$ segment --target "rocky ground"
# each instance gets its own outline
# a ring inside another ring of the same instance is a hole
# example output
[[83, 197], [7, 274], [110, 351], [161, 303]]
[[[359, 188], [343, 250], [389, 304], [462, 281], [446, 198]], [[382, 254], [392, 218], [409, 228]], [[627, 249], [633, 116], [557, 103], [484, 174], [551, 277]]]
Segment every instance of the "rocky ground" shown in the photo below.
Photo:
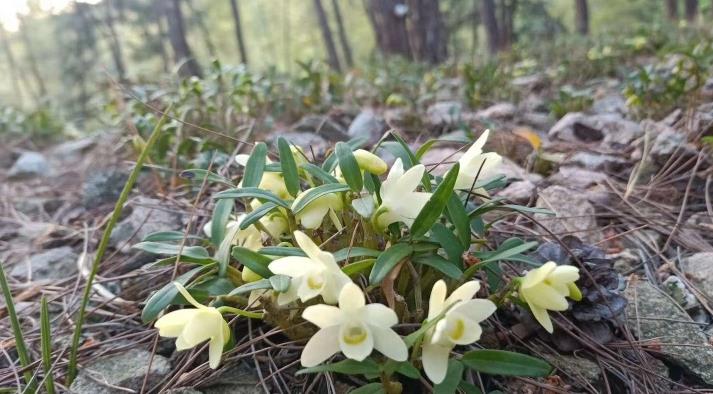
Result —
[[[711, 155], [701, 148], [700, 137], [713, 134], [713, 99], [704, 92], [699, 104], [689, 109], [678, 109], [659, 120], [636, 120], [627, 110], [618, 81], [598, 81], [592, 108], [553, 119], [539, 95], [535, 79], [520, 87], [527, 93], [519, 104], [502, 102], [478, 110], [459, 102], [460, 92], [445, 92], [423, 110], [364, 108], [339, 108], [326, 115], [311, 115], [259, 138], [271, 139], [278, 134], [318, 154], [327, 150], [335, 141], [365, 136], [374, 144], [389, 127], [400, 130], [415, 147], [436, 136], [442, 140], [421, 159], [437, 172], [439, 163], [457, 159], [463, 141], [489, 127], [492, 131], [489, 148], [506, 157], [501, 172], [507, 175], [509, 184], [495, 195], [518, 204], [549, 209], [557, 214], [494, 218], [493, 237], [517, 236], [545, 241], [573, 235], [582, 240], [592, 261], [614, 273], [607, 289], [628, 301], [613, 306], [618, 313], [600, 313], [573, 342], [544, 339], [527, 327], [508, 333], [526, 340], [531, 351], [548, 359], [557, 369], [556, 375], [543, 383], [526, 379], [505, 381], [504, 391], [541, 392], [548, 386], [570, 391], [601, 392], [608, 386], [624, 391], [673, 392], [692, 387], [713, 387], [713, 234]], [[45, 295], [50, 301], [55, 352], [66, 352], [81, 287], [100, 235], [131, 167], [121, 133], [108, 133], [67, 142], [39, 151], [23, 143], [0, 147], [0, 260], [11, 277], [16, 303], [33, 349], [38, 352], [38, 296]], [[295, 365], [275, 365], [272, 356], [280, 351], [252, 338], [245, 343], [254, 349], [230, 360], [219, 372], [186, 368], [189, 355], [176, 353], [171, 342], [158, 340], [154, 332], [139, 321], [141, 302], [171, 273], [145, 267], [154, 259], [129, 247], [154, 231], [183, 230], [188, 223], [199, 229], [209, 216], [210, 199], [197, 201], [188, 184], [170, 189], [153, 170], [144, 172], [111, 239], [111, 251], [101, 265], [81, 354], [81, 373], [69, 390], [74, 393], [135, 392], [170, 388], [175, 393], [279, 392], [291, 390], [280, 374], [283, 367], [295, 370]], [[12, 386], [16, 378], [12, 351], [0, 358], [0, 386]], [[0, 330], [4, 344], [12, 343], [5, 308], [0, 309]], [[273, 335], [251, 326], [256, 338]], [[60, 382], [62, 364], [55, 369]]]

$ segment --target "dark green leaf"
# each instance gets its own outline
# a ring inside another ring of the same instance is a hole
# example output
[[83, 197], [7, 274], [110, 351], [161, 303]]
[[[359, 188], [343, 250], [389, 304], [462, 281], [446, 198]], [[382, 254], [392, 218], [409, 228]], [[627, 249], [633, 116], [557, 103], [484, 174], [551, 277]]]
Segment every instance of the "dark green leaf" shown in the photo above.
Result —
[[397, 243], [384, 251], [383, 253], [379, 255], [371, 271], [369, 278], [369, 284], [374, 285], [379, 284], [399, 262], [408, 256], [414, 251], [411, 245], [402, 243]]
[[306, 255], [300, 248], [294, 247], [270, 246], [264, 247], [259, 250], [259, 253], [265, 255], [281, 257], [289, 256], [293, 256], [306, 257]]
[[255, 290], [272, 289], [272, 285], [269, 279], [260, 279], [260, 280], [248, 283], [240, 286], [241, 287], [236, 288], [229, 293], [228, 292], [228, 296], [232, 296], [237, 295], [249, 293]]
[[335, 372], [348, 375], [361, 374], [377, 374], [380, 372], [378, 364], [370, 358], [368, 358], [362, 361], [359, 361], [348, 359], [334, 363], [324, 364], [318, 366], [302, 369], [296, 372], [296, 375], [299, 375], [308, 373]]
[[411, 228], [411, 236], [418, 237], [426, 233], [438, 219], [446, 206], [451, 195], [459, 172], [459, 163], [455, 163], [443, 180], [438, 186], [416, 218]]
[[346, 247], [333, 253], [335, 260], [340, 261], [346, 260], [347, 258], [364, 257], [378, 257], [382, 252], [377, 250], [361, 247], [354, 247], [350, 248]]
[[190, 235], [186, 235], [180, 231], [163, 231], [152, 233], [146, 236], [142, 241], [147, 242], [157, 242], [178, 241], [182, 241], [184, 238], [189, 239], [202, 239], [201, 237]]
[[256, 187], [259, 185], [262, 178], [265, 167], [267, 151], [267, 147], [264, 142], [260, 142], [255, 144], [246, 164], [242, 182], [242, 187]]
[[211, 224], [211, 242], [218, 247], [225, 236], [227, 223], [230, 219], [234, 206], [234, 200], [230, 199], [221, 199], [216, 202], [213, 212]]
[[298, 213], [302, 210], [310, 203], [320, 197], [327, 194], [347, 191], [351, 188], [347, 185], [336, 183], [338, 184], [324, 184], [308, 190], [301, 198], [294, 203], [291, 209], [294, 214]]
[[[470, 383], [463, 381], [462, 380], [458, 387], [466, 394], [483, 394], [481, 390], [476, 386]], [[491, 391], [490, 394], [495, 394], [495, 392]]]
[[181, 172], [180, 176], [184, 178], [191, 179], [195, 181], [201, 182], [206, 179], [211, 182], [215, 182], [227, 185], [232, 187], [236, 186], [230, 180], [224, 177], [210, 171], [203, 169], [189, 169]]
[[280, 163], [287, 191], [294, 197], [300, 192], [300, 183], [297, 166], [289, 144], [283, 137], [278, 137], [277, 141], [280, 159]]
[[482, 263], [505, 260], [508, 260], [508, 258], [515, 255], [520, 254], [533, 248], [539, 244], [535, 241], [520, 244], [516, 246], [511, 247], [501, 248], [494, 252], [476, 252], [473, 254], [481, 259]]
[[227, 294], [235, 288], [235, 286], [229, 279], [220, 277], [214, 277], [202, 282], [196, 284], [190, 289], [194, 290], [205, 291], [207, 295], [212, 296], [218, 296]]
[[274, 274], [268, 269], [268, 265], [273, 261], [270, 258], [243, 247], [235, 246], [231, 252], [232, 256], [242, 264], [263, 278], [270, 278]]
[[[142, 322], [147, 323], [154, 320], [163, 309], [170, 305], [178, 293], [178, 290], [174, 284], [170, 282], [154, 293], [147, 300], [142, 312]], [[184, 285], [193, 277], [208, 268], [206, 266], [199, 266], [177, 277], [174, 281]]]
[[458, 361], [453, 359], [449, 359], [447, 371], [445, 379], [439, 384], [435, 385], [433, 393], [436, 394], [451, 394], [456, 392], [458, 386], [462, 379], [464, 368], [463, 364]]
[[305, 163], [300, 166], [311, 175], [316, 178], [320, 179], [324, 183], [340, 183], [337, 179], [321, 168], [311, 163]]
[[356, 275], [354, 274], [360, 273], [367, 270], [373, 266], [376, 260], [372, 258], [348, 264], [342, 267], [342, 271], [349, 276]]
[[414, 257], [413, 262], [417, 264], [425, 265], [433, 268], [437, 270], [451, 278], [455, 279], [459, 279], [463, 273], [460, 268], [450, 261], [444, 258], [439, 255], [428, 255], [424, 256], [418, 256]]
[[476, 371], [487, 374], [509, 376], [542, 377], [550, 376], [552, 368], [546, 361], [527, 355], [513, 352], [498, 350], [474, 350], [463, 355], [461, 362], [466, 366]]
[[447, 212], [451, 222], [455, 227], [457, 235], [463, 247], [467, 249], [470, 245], [471, 235], [469, 223], [469, 219], [462, 201], [460, 199], [456, 193], [453, 193], [449, 199], [447, 205]]
[[382, 383], [369, 383], [353, 390], [348, 393], [350, 394], [380, 394], [385, 393], [385, 391]]
[[435, 223], [431, 229], [432, 237], [439, 243], [446, 253], [448, 259], [458, 267], [462, 267], [462, 255], [465, 249], [461, 244], [458, 238], [446, 226], [441, 223]]
[[352, 149], [346, 144], [342, 142], [338, 142], [335, 148], [335, 152], [337, 156], [342, 175], [347, 183], [353, 191], [358, 192], [362, 190], [363, 185], [363, 181], [360, 169], [357, 161], [352, 152]]
[[155, 242], [141, 242], [132, 246], [132, 247], [149, 253], [163, 255], [179, 255], [179, 249], [181, 255], [184, 256], [197, 259], [209, 259], [210, 257], [207, 250], [200, 246], [185, 246], [181, 247], [180, 245]]
[[221, 199], [229, 198], [227, 199], [244, 198], [256, 198], [262, 201], [269, 201], [274, 203], [279, 206], [289, 208], [289, 204], [271, 192], [266, 190], [255, 187], [244, 187], [242, 188], [231, 189], [216, 194], [212, 198]]
[[[266, 202], [256, 209], [245, 215], [243, 219], [240, 224], [240, 229], [244, 230], [267, 214], [273, 210], [277, 208], [277, 205], [271, 202]], [[220, 201], [225, 201], [224, 199]]]
[[406, 361], [402, 362], [399, 362], [396, 368], [396, 372], [400, 374], [408, 377], [412, 379], [420, 379], [421, 375], [418, 369], [411, 364], [413, 363]]

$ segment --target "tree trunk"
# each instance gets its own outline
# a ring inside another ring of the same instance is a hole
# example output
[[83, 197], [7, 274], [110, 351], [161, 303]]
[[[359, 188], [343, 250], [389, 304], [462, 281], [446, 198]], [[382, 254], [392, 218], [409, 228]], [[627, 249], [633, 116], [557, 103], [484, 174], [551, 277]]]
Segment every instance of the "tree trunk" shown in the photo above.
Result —
[[665, 0], [665, 4], [667, 16], [669, 20], [674, 22], [678, 20], [678, 0]]
[[174, 59], [175, 63], [184, 62], [179, 69], [179, 75], [186, 77], [189, 76], [202, 76], [201, 68], [196, 60], [193, 56], [186, 39], [184, 23], [183, 17], [180, 6], [180, 0], [163, 0], [165, 9], [165, 15], [168, 27], [168, 35], [174, 54]]
[[494, 0], [481, 0], [481, 19], [485, 28], [489, 54], [494, 54], [498, 52], [499, 48], [500, 38], [499, 36], [500, 30], [496, 16], [496, 9]]
[[331, 68], [340, 72], [341, 68], [336, 48], [328, 22], [327, 16], [320, 0], [314, 0], [314, 5], [326, 50], [328, 57], [328, 62]]
[[216, 48], [212, 40], [209, 29], [207, 27], [204, 20], [202, 11], [195, 8], [192, 0], [187, 0], [186, 2], [189, 8], [189, 15], [191, 16], [191, 20], [195, 22], [198, 27], [204, 42], [209, 54], [212, 59], [217, 59], [217, 53]]
[[337, 0], [332, 0], [333, 7], [336, 21], [338, 29], [339, 37], [345, 61], [348, 67], [352, 67], [353, 65], [352, 51], [344, 25], [342, 17], [340, 8]]
[[22, 17], [18, 13], [18, 19], [20, 20], [21, 24], [19, 31], [27, 56], [27, 61], [30, 67], [30, 71], [37, 86], [40, 97], [44, 97], [47, 93], [44, 81], [40, 72], [34, 50], [34, 46], [28, 34], [25, 23]]
[[575, 13], [576, 17], [575, 19], [576, 29], [579, 34], [585, 36], [589, 35], [589, 11], [588, 4], [587, 0], [576, 0], [575, 9]]
[[113, 10], [114, 6], [113, 5], [114, 1], [110, 0], [106, 0], [105, 9], [105, 22], [108, 31], [109, 45], [112, 57], [118, 76], [119, 81], [126, 82], [126, 70], [123, 59], [121, 43], [115, 28]]
[[514, 18], [517, 7], [517, 0], [500, 0], [498, 28], [500, 28], [499, 36], [499, 50], [502, 51], [509, 50], [515, 40], [514, 33]]
[[685, 0], [685, 16], [687, 21], [691, 22], [695, 22], [697, 18], [698, 12], [698, 8], [699, 4], [698, 0]]
[[448, 42], [442, 16], [439, 7], [439, 1], [433, 0], [408, 0], [410, 12], [407, 24], [415, 60], [426, 62], [432, 64], [442, 63], [447, 57], [447, 44]]
[[151, 4], [151, 14], [156, 24], [157, 31], [156, 38], [157, 43], [156, 47], [158, 50], [162, 61], [163, 71], [167, 73], [170, 69], [170, 60], [164, 43], [166, 38], [166, 31], [164, 24], [163, 11], [161, 2], [155, 2]]
[[2, 45], [3, 50], [5, 53], [11, 81], [14, 90], [13, 95], [17, 98], [19, 106], [23, 106], [23, 98], [18, 71], [14, 56], [8, 41], [4, 27], [0, 26], [0, 45]]
[[231, 8], [232, 15], [234, 22], [235, 31], [239, 49], [241, 63], [248, 65], [248, 58], [243, 36], [242, 27], [239, 8], [236, 0], [230, 0]]
[[394, 0], [366, 0], [366, 7], [368, 15], [376, 36], [377, 45], [380, 51], [386, 55], [399, 55], [409, 59], [413, 59], [406, 24], [406, 10], [404, 5], [400, 1]]

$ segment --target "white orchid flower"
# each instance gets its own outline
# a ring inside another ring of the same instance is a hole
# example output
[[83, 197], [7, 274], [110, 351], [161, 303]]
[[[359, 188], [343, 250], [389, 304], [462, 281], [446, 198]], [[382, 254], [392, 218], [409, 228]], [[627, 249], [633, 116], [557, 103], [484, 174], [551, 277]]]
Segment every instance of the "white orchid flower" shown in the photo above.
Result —
[[437, 318], [444, 310], [448, 309], [442, 319], [426, 333], [422, 347], [422, 359], [424, 370], [431, 381], [436, 384], [441, 383], [445, 378], [448, 365], [449, 354], [455, 345], [466, 345], [478, 341], [483, 332], [479, 324], [495, 312], [496, 308], [494, 303], [486, 299], [472, 299], [480, 287], [479, 281], [468, 281], [452, 292], [450, 296], [446, 298], [447, 288], [444, 280], [439, 280], [434, 285], [430, 297], [427, 321]]
[[455, 185], [455, 189], [470, 190], [474, 183], [477, 175], [479, 180], [484, 179], [488, 176], [492, 175], [493, 172], [502, 161], [502, 157], [495, 152], [491, 152], [483, 153], [483, 148], [488, 138], [490, 130], [486, 130], [461, 157], [458, 161], [460, 164], [460, 170]]
[[[286, 213], [283, 208], [279, 207], [259, 219], [260, 223], [272, 238], [279, 241], [281, 237], [288, 232], [288, 223], [286, 217]], [[255, 210], [264, 204], [257, 199], [253, 199], [250, 203], [251, 208]]]
[[[341, 194], [337, 193], [329, 193], [319, 197], [311, 202], [294, 216], [300, 222], [305, 229], [314, 229], [319, 228], [322, 224], [324, 217], [328, 215], [337, 229], [341, 231], [342, 225], [336, 212], [343, 210], [343, 204]], [[292, 206], [294, 208], [306, 194], [310, 190], [307, 190], [300, 193], [296, 198]]]
[[213, 369], [217, 368], [220, 362], [223, 348], [230, 338], [230, 328], [219, 311], [213, 307], [209, 307], [199, 304], [179, 282], [173, 282], [183, 297], [196, 309], [183, 309], [171, 312], [158, 319], [154, 325], [159, 331], [159, 335], [165, 337], [176, 338], [176, 349], [180, 351], [194, 347], [207, 340], [209, 341], [209, 366]]
[[522, 280], [519, 290], [520, 296], [527, 303], [536, 319], [549, 333], [553, 333], [553, 325], [547, 310], [564, 311], [568, 309], [567, 297], [577, 301], [581, 300], [582, 295], [575, 283], [579, 278], [579, 268], [568, 265], [559, 265], [550, 261], [535, 269], [529, 271]]
[[402, 161], [399, 157], [393, 165], [389, 172], [386, 180], [384, 180], [380, 188], [381, 204], [374, 214], [373, 222], [378, 229], [382, 229], [395, 222], [403, 222], [410, 228], [416, 218], [431, 196], [431, 193], [421, 192], [415, 191], [422, 179], [426, 168], [421, 164], [415, 166], [404, 172]]
[[299, 298], [303, 302], [321, 295], [326, 304], [336, 304], [341, 290], [346, 284], [351, 283], [351, 279], [341, 270], [332, 254], [321, 250], [307, 235], [299, 231], [295, 231], [294, 236], [299, 247], [306, 253], [308, 257], [294, 256], [284, 257], [271, 262], [268, 267], [275, 274], [287, 275], [292, 278], [288, 290], [278, 295], [278, 304], [285, 305]]
[[[260, 182], [257, 187], [271, 192], [283, 200], [293, 199], [287, 190], [282, 174], [277, 172], [264, 171]], [[235, 157], [236, 162], [241, 166], [245, 166], [249, 157], [247, 154], [240, 154]], [[266, 163], [271, 163], [270, 159], [266, 157]], [[238, 187], [242, 187], [242, 180], [238, 185]]]
[[354, 283], [349, 283], [344, 287], [339, 295], [339, 307], [321, 304], [307, 307], [302, 314], [303, 318], [318, 326], [320, 330], [308, 341], [301, 355], [301, 364], [305, 367], [310, 367], [318, 365], [336, 353], [340, 351], [348, 358], [361, 361], [370, 355], [375, 348], [385, 356], [396, 361], [405, 361], [408, 356], [407, 346], [399, 335], [390, 328], [399, 322], [397, 316], [393, 310], [382, 304], [365, 304], [365, 297], [360, 288]]

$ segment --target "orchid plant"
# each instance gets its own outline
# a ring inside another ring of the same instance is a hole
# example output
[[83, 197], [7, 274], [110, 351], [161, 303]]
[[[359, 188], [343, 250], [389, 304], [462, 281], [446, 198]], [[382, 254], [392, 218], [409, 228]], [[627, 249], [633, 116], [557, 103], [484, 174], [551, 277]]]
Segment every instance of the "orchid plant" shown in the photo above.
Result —
[[[429, 141], [415, 152], [394, 132], [387, 133], [371, 152], [360, 148], [359, 141], [340, 142], [321, 162], [279, 137], [275, 154], [268, 151], [266, 143], [256, 143], [250, 155], [238, 155], [236, 163], [243, 173], [238, 182], [205, 170], [188, 170], [187, 174], [203, 183], [214, 182], [229, 188], [214, 194], [215, 204], [211, 221], [203, 227], [205, 238], [172, 232], [156, 233], [134, 247], [165, 256], [157, 265], [180, 264], [184, 273], [148, 298], [142, 316], [147, 323], [153, 321], [161, 336], [175, 337], [178, 351], [209, 341], [209, 367], [217, 368], [224, 348], [230, 348], [232, 334], [224, 315], [255, 319], [280, 327], [293, 339], [307, 342], [301, 354], [302, 373], [331, 371], [362, 374], [373, 392], [402, 392], [401, 379], [421, 379], [421, 370], [439, 392], [467, 391], [470, 384], [463, 378], [466, 368], [489, 374], [547, 376], [552, 370], [546, 362], [523, 354], [479, 347], [478, 342], [499, 308], [527, 307], [548, 332], [554, 331], [548, 310], [561, 311], [568, 309], [567, 297], [575, 301], [582, 297], [577, 288], [578, 268], [549, 262], [541, 266], [525, 254], [538, 243], [512, 238], [489, 250], [487, 236], [492, 223], [485, 223], [484, 214], [495, 211], [533, 211], [490, 196], [489, 192], [504, 185], [504, 176], [497, 175], [500, 155], [483, 151], [488, 135], [487, 130], [453, 163], [419, 163], [424, 154], [439, 141]], [[502, 260], [536, 266], [522, 277], [508, 277], [499, 267]], [[430, 174], [437, 165], [449, 167], [443, 177]], [[386, 151], [396, 158], [389, 167], [379, 154]], [[171, 305], [188, 305], [192, 307], [163, 313]], [[294, 330], [298, 323], [307, 321], [308, 330]]]

